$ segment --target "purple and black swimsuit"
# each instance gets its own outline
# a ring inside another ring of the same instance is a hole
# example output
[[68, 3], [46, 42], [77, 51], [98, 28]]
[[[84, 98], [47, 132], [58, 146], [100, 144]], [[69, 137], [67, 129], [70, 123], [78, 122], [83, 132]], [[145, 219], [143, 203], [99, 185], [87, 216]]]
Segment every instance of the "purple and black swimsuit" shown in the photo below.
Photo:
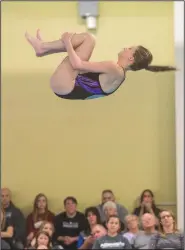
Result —
[[75, 85], [73, 91], [72, 89], [71, 93], [64, 95], [62, 95], [55, 93], [58, 97], [66, 99], [73, 99], [73, 100], [77, 99], [81, 99], [81, 100], [97, 98], [110, 95], [111, 94], [116, 91], [116, 90], [110, 93], [105, 93], [102, 89], [100, 84], [99, 77], [100, 73], [96, 73], [88, 72], [89, 73], [80, 74], [76, 77], [75, 81]]

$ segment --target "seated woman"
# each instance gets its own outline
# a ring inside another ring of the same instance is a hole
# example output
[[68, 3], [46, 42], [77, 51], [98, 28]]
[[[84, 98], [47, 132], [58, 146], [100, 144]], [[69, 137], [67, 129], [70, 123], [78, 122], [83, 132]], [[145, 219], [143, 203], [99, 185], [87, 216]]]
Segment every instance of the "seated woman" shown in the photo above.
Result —
[[7, 218], [6, 218], [4, 209], [3, 208], [2, 206], [1, 208], [1, 218], [0, 216], [1, 222], [1, 248], [4, 249], [11, 249], [11, 246], [13, 241], [14, 229], [9, 219]]
[[138, 217], [135, 215], [128, 215], [125, 217], [126, 227], [127, 225], [127, 230], [124, 234], [123, 232], [123, 236], [127, 238], [130, 244], [132, 243], [132, 240], [136, 235], [139, 231], [139, 224]]
[[149, 189], [147, 189], [143, 191], [140, 196], [140, 205], [134, 209], [133, 214], [139, 217], [139, 223], [141, 220], [141, 218], [143, 214], [148, 213], [154, 214], [156, 219], [156, 226], [158, 226], [158, 222], [159, 214], [161, 210], [157, 207], [156, 207], [155, 203], [154, 196], [153, 192]]
[[177, 229], [175, 217], [174, 217], [173, 213], [167, 210], [162, 210], [164, 211], [160, 212], [159, 219], [160, 217], [159, 231], [160, 232], [153, 236], [152, 237], [149, 244], [149, 249], [184, 249], [184, 234], [180, 233], [178, 229]]
[[[63, 249], [62, 247], [58, 245], [53, 241], [54, 229], [54, 225], [51, 223], [46, 221], [42, 223], [39, 229], [39, 233], [42, 232], [47, 232], [51, 239], [51, 247], [55, 249]], [[31, 244], [31, 247], [35, 248], [36, 242], [36, 237], [34, 237], [33, 240], [32, 239], [30, 246]]]
[[[107, 219], [108, 220], [110, 216], [115, 215], [117, 216], [118, 215], [117, 211], [117, 207], [115, 202], [109, 201], [108, 201], [103, 205], [103, 209], [106, 219], [106, 221], [105, 221], [102, 223], [105, 228], [107, 229]], [[120, 220], [120, 231], [124, 231], [125, 227], [124, 223]]]
[[29, 246], [32, 239], [33, 239], [39, 230], [40, 227], [43, 222], [44, 221], [53, 222], [54, 217], [54, 213], [50, 212], [48, 208], [48, 202], [47, 197], [43, 194], [39, 193], [35, 198], [33, 207], [33, 211], [28, 215], [27, 220], [27, 243]]
[[128, 240], [123, 235], [119, 233], [121, 225], [119, 217], [115, 215], [113, 215], [109, 217], [107, 221], [107, 235], [104, 236], [96, 240], [94, 244], [93, 245], [92, 249], [132, 249], [132, 248]]
[[88, 207], [85, 211], [85, 216], [87, 219], [87, 225], [86, 229], [82, 232], [80, 234], [78, 238], [77, 247], [79, 249], [85, 249], [82, 247], [84, 247], [83, 245], [86, 238], [91, 235], [91, 233], [93, 226], [97, 225], [95, 224], [99, 224], [101, 223], [100, 219], [100, 215], [98, 209], [95, 207]]

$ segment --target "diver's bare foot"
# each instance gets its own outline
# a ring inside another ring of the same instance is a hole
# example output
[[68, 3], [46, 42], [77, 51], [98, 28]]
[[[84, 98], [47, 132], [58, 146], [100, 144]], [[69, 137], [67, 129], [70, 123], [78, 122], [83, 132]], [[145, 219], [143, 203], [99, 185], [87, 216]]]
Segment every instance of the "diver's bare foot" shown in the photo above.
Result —
[[36, 37], [31, 36], [27, 31], [25, 34], [25, 36], [27, 40], [31, 45], [35, 51], [36, 55], [36, 56], [40, 57], [44, 55], [43, 47], [42, 45], [43, 43], [40, 35], [40, 31], [38, 30], [37, 29], [37, 33]]

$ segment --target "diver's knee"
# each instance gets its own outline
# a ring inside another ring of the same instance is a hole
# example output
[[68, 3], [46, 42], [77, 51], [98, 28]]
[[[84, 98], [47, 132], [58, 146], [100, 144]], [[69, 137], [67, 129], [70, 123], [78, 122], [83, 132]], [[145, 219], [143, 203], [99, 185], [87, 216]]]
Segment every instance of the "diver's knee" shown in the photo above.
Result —
[[60, 79], [54, 75], [50, 78], [50, 87], [53, 92], [59, 94], [65, 95], [70, 93], [74, 88], [74, 82], [69, 82], [68, 83], [67, 78], [65, 82]]
[[50, 79], [50, 87], [54, 93], [59, 87], [59, 83], [56, 79], [56, 76], [54, 75], [52, 75]]
[[90, 33], [86, 32], [85, 35], [86, 33], [86, 38], [94, 47], [96, 43], [96, 39], [94, 35]]

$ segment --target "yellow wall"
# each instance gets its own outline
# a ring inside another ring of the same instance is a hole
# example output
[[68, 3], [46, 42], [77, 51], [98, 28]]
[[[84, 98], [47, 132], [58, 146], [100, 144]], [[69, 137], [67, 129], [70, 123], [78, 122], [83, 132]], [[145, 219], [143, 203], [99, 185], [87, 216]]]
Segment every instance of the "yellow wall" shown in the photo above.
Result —
[[[85, 27], [78, 17], [77, 3], [73, 2], [37, 2], [2, 2], [2, 9], [2, 173], [2, 185], [10, 187], [13, 191], [15, 203], [26, 210], [38, 192], [47, 193], [53, 210], [58, 211], [62, 206], [62, 201], [65, 196], [72, 195], [77, 196], [81, 209], [89, 204], [98, 203], [102, 189], [109, 188], [114, 190], [119, 201], [132, 209], [134, 199], [146, 188], [151, 188], [156, 194], [157, 202], [168, 201], [175, 201], [175, 156], [174, 133], [174, 73], [155, 74], [148, 72], [129, 73], [129, 77], [121, 88], [112, 96], [98, 100], [82, 101], [68, 101], [60, 99], [53, 95], [49, 87], [49, 77], [65, 55], [59, 54], [41, 58], [36, 58], [31, 48], [24, 39], [24, 34], [26, 30], [34, 34], [37, 28], [41, 29], [45, 40], [59, 39], [61, 33], [66, 31], [79, 32], [85, 31]], [[92, 60], [116, 59], [117, 52], [125, 46], [141, 44], [149, 48], [154, 55], [154, 64], [174, 64], [173, 37], [173, 2], [167, 2], [125, 2], [100, 2], [100, 17], [98, 22], [97, 45]]]

